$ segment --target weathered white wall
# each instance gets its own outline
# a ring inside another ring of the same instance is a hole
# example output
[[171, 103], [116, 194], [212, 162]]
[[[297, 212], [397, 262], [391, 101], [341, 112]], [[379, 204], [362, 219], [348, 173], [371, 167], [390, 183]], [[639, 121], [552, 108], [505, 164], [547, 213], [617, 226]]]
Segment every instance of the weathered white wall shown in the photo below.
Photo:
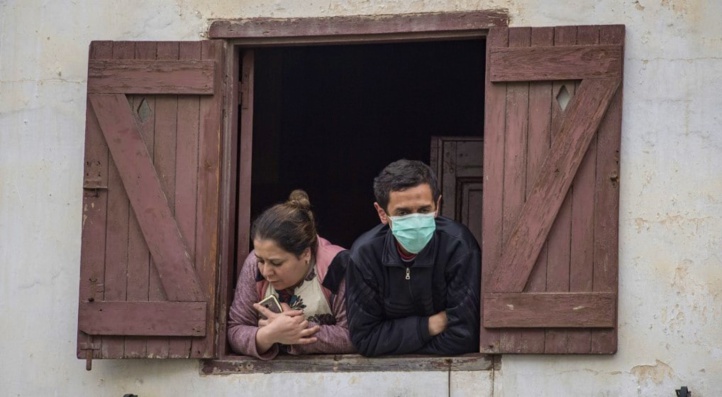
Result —
[[[722, 395], [722, 115], [722, 2], [705, 0], [569, 1], [563, 0], [337, 0], [333, 1], [251, 0], [180, 0], [72, 1], [0, 0], [0, 356], [0, 394], [11, 396], [120, 395], [133, 392], [142, 396], [261, 394], [269, 393], [359, 395], [468, 395], [525, 396], [672, 396], [679, 385], [689, 385], [696, 397]], [[90, 40], [189, 40], [201, 38], [211, 18], [321, 16], [508, 8], [512, 26], [624, 23], [627, 27], [621, 186], [619, 353], [613, 357], [504, 356], [500, 372], [453, 373], [450, 382], [446, 373], [361, 373], [355, 374], [199, 376], [197, 361], [95, 361], [93, 372], [84, 371], [84, 363], [75, 359], [78, 273], [79, 268], [86, 63]]]

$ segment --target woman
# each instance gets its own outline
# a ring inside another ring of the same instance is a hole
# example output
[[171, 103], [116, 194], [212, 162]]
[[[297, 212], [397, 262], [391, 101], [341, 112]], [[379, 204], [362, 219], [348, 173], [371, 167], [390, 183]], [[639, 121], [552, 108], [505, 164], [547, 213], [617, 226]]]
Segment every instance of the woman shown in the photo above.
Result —
[[[254, 223], [251, 232], [254, 248], [245, 261], [235, 289], [235, 296], [229, 315], [228, 340], [233, 350], [242, 354], [268, 360], [273, 359], [282, 350], [294, 355], [314, 353], [345, 353], [353, 351], [347, 327], [345, 304], [345, 284], [337, 274], [343, 275], [343, 269], [338, 269], [334, 263], [331, 279], [342, 281], [323, 282], [332, 262], [343, 249], [318, 236], [308, 196], [303, 190], [294, 190], [287, 202], [273, 206], [260, 215]], [[277, 298], [284, 310], [280, 313], [275, 313], [257, 303], [272, 295]]]

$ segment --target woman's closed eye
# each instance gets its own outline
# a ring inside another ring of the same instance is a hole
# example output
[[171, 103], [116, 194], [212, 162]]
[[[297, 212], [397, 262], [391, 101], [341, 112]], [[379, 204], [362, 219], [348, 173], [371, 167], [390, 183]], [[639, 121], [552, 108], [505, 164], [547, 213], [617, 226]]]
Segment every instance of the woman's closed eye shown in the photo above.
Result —
[[283, 265], [284, 261], [266, 261], [259, 258], [257, 260], [258, 265], [263, 265], [267, 263], [272, 266], [275, 267], [279, 267], [279, 266]]

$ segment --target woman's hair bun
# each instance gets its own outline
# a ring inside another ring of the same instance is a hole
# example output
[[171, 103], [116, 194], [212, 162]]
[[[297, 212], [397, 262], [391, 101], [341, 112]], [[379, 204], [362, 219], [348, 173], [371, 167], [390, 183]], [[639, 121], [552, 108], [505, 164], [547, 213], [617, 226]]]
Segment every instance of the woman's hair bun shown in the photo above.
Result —
[[296, 189], [291, 192], [288, 199], [287, 204], [291, 205], [304, 210], [309, 211], [311, 207], [311, 205], [308, 194], [304, 190]]

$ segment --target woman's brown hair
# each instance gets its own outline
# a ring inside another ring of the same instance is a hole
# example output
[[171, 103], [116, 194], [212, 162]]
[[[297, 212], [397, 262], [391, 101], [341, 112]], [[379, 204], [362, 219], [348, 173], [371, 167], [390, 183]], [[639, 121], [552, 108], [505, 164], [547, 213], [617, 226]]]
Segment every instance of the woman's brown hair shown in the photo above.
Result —
[[291, 192], [287, 201], [276, 205], [266, 210], [254, 221], [251, 232], [252, 240], [273, 240], [282, 249], [299, 257], [306, 248], [311, 248], [311, 253], [315, 256], [317, 241], [317, 234], [315, 222], [308, 195], [304, 190], [297, 189]]

